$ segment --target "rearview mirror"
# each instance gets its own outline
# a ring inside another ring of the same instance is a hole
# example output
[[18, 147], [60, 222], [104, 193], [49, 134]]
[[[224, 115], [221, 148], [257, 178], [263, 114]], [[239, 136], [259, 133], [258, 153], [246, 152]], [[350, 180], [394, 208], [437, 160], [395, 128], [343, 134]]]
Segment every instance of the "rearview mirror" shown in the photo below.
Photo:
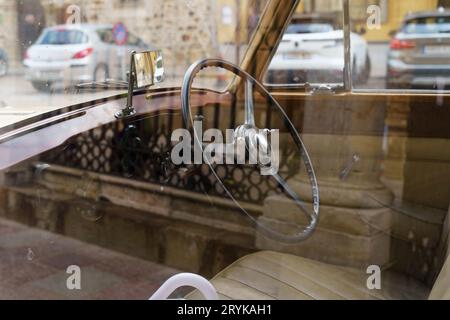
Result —
[[161, 82], [164, 80], [164, 71], [162, 55], [161, 51], [145, 51], [147, 52], [135, 53], [134, 56], [134, 69], [136, 84], [137, 88], [145, 88]]
[[118, 119], [130, 117], [135, 115], [136, 111], [133, 106], [133, 95], [135, 89], [140, 89], [147, 88], [157, 83], [164, 81], [164, 71], [163, 60], [161, 51], [156, 50], [154, 51], [146, 51], [138, 53], [134, 51], [131, 53], [130, 70], [128, 74], [129, 79], [128, 84], [128, 94], [126, 107], [115, 115]]

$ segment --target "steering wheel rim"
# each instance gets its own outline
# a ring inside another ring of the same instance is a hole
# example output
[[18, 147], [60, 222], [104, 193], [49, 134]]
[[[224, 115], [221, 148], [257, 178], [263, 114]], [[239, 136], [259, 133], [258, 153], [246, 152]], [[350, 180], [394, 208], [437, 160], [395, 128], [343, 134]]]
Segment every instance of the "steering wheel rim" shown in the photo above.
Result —
[[[319, 221], [320, 210], [319, 189], [314, 169], [307, 150], [301, 138], [299, 133], [289, 118], [275, 98], [269, 93], [265, 87], [249, 74], [236, 65], [221, 59], [203, 59], [192, 64], [187, 71], [183, 81], [181, 93], [181, 103], [183, 119], [187, 129], [190, 125], [194, 128], [194, 118], [191, 113], [190, 98], [192, 86], [196, 76], [201, 70], [212, 67], [218, 67], [227, 70], [252, 85], [251, 89], [258, 88], [270, 101], [278, 110], [282, 115], [284, 122], [288, 129], [301, 155], [304, 164], [307, 171], [312, 189], [313, 208], [312, 213], [308, 213], [299, 197], [296, 193], [278, 173], [271, 176], [282, 186], [283, 190], [310, 219], [309, 224], [294, 235], [285, 235], [271, 229], [260, 223], [243, 208], [224, 184], [218, 175], [212, 164], [205, 160], [211, 170], [223, 189], [236, 206], [240, 208], [258, 228], [256, 229], [265, 236], [276, 240], [280, 242], [292, 244], [306, 240], [312, 235]], [[194, 140], [200, 150], [204, 151], [202, 142], [194, 130]], [[246, 109], [246, 124], [248, 122]]]

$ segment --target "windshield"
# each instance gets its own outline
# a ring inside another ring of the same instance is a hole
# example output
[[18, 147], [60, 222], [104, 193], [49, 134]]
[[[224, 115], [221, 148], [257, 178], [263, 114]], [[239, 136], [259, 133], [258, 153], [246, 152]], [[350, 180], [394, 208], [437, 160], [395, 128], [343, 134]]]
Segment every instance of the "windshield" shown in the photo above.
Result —
[[322, 23], [295, 23], [290, 25], [287, 29], [286, 34], [301, 34], [316, 33], [329, 32], [334, 30], [334, 29], [332, 24]]
[[69, 30], [63, 29], [58, 30], [53, 30], [45, 31], [41, 38], [37, 40], [36, 44], [41, 45], [65, 45], [82, 44], [87, 42], [88, 38], [86, 34], [81, 31]]
[[[160, 50], [161, 56], [158, 69], [164, 64], [164, 81], [154, 84], [152, 88], [180, 87], [185, 71], [194, 61], [207, 57], [219, 57], [239, 64], [255, 29], [267, 1], [253, 0], [238, 4], [234, 1], [216, 2], [206, 5], [201, 1], [176, 0], [168, 2], [164, 0], [140, 1], [99, 0], [94, 6], [87, 2], [68, 3], [64, 1], [57, 2], [36, 0], [15, 1], [10, 7], [11, 19], [0, 19], [0, 103], [3, 107], [0, 116], [0, 128], [30, 118], [65, 107], [126, 92], [126, 89], [99, 87], [94, 90], [80, 89], [78, 85], [109, 80], [114, 83], [128, 82], [131, 51]], [[218, 70], [209, 70], [196, 79], [197, 84], [215, 90], [224, 90], [229, 79], [225, 73]]]
[[419, 18], [408, 21], [402, 31], [407, 34], [423, 34], [446, 33], [450, 33], [450, 17], [433, 17]]

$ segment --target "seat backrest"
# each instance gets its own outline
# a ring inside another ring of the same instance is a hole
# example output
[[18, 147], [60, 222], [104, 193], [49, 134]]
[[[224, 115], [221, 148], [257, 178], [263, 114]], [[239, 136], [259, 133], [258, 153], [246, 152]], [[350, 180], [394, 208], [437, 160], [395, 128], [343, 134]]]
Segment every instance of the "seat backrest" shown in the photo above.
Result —
[[444, 265], [440, 272], [440, 273], [434, 285], [429, 298], [431, 300], [438, 300], [443, 299], [450, 300], [450, 234], [449, 236], [450, 230], [450, 207], [446, 219], [444, 223], [443, 235], [446, 245], [444, 249], [446, 257]]

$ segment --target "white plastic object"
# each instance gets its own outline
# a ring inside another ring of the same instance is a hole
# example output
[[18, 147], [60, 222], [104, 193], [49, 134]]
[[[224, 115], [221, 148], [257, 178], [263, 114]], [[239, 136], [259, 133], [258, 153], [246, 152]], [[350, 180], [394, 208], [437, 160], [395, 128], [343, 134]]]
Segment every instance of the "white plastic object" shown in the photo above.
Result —
[[200, 291], [200, 293], [204, 296], [206, 300], [219, 300], [217, 292], [213, 285], [206, 279], [198, 275], [189, 273], [182, 273], [176, 275], [172, 277], [163, 284], [149, 300], [166, 300], [174, 292], [179, 288], [185, 286], [192, 287]]

